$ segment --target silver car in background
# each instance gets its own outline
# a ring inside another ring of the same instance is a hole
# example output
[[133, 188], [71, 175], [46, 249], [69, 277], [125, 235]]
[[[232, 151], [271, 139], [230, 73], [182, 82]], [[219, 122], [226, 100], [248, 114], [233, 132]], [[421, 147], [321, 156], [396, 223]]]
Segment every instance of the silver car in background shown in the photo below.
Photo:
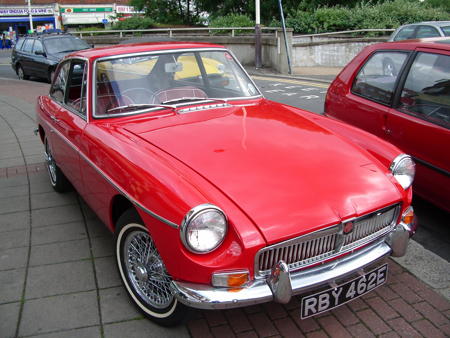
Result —
[[388, 41], [395, 41], [411, 39], [415, 39], [437, 37], [441, 37], [450, 36], [450, 21], [429, 21], [427, 22], [423, 22], [403, 25], [398, 28], [393, 32]]

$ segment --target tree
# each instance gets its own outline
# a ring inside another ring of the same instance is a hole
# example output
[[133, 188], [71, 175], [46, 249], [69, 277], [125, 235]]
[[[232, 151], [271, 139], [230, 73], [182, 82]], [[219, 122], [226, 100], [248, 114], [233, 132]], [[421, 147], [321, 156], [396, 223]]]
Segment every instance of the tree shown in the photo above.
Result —
[[145, 15], [151, 18], [158, 23], [169, 24], [195, 24], [198, 20], [198, 12], [194, 0], [130, 0], [129, 4], [139, 10], [145, 11]]

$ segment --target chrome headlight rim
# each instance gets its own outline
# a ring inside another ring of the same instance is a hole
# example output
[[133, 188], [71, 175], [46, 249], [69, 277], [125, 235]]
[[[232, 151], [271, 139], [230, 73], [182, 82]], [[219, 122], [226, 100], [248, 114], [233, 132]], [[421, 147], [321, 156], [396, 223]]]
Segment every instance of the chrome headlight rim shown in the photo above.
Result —
[[[410, 155], [404, 154], [400, 154], [393, 160], [389, 168], [389, 169], [394, 177], [397, 181], [402, 187], [405, 190], [409, 189], [412, 185], [414, 181], [415, 175], [415, 163], [413, 159]], [[396, 170], [398, 170], [401, 164], [404, 160], [410, 160], [412, 163], [414, 167], [414, 172], [412, 176], [411, 181], [408, 186], [404, 186], [396, 176]]]
[[[197, 206], [191, 209], [185, 216], [181, 224], [180, 230], [180, 234], [181, 240], [185, 248], [189, 251], [196, 254], [207, 254], [215, 250], [222, 244], [225, 239], [228, 232], [228, 220], [226, 215], [224, 211], [218, 207], [212, 204], [206, 203]], [[187, 234], [188, 228], [191, 222], [197, 217], [204, 213], [208, 212], [213, 211], [221, 214], [224, 219], [225, 223], [225, 231], [221, 239], [215, 246], [208, 250], [204, 251], [197, 250], [191, 246], [187, 238]]]

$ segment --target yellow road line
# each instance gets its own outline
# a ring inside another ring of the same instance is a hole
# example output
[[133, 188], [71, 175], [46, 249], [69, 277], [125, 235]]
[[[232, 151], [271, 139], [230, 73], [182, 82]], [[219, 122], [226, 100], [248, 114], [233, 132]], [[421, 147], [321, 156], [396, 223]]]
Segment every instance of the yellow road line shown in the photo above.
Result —
[[308, 86], [310, 86], [322, 88], [328, 88], [329, 86], [328, 84], [320, 83], [305, 81], [296, 80], [292, 79], [276, 78], [260, 76], [252, 76], [253, 79], [260, 80], [270, 81], [275, 82], [279, 82], [293, 84]]

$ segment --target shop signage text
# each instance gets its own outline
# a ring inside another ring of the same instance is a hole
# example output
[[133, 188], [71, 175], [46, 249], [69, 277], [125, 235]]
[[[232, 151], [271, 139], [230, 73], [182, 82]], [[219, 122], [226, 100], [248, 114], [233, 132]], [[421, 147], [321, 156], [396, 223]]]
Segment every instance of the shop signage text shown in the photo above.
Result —
[[95, 8], [61, 8], [61, 12], [66, 14], [77, 13], [84, 13], [103, 12], [112, 12], [114, 8], [110, 7], [97, 7]]
[[[0, 8], [0, 16], [11, 16], [24, 15], [28, 15], [28, 8]], [[34, 15], [53, 15], [55, 11], [51, 8], [31, 8], [31, 14]]]

